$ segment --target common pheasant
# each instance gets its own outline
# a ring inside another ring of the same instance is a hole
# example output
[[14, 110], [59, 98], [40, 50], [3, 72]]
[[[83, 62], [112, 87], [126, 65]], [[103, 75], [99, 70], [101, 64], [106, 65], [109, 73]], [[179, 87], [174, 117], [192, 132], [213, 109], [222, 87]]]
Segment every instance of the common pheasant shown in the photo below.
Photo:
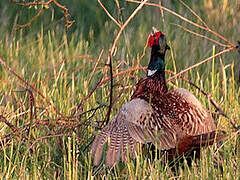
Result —
[[151, 34], [148, 40], [148, 46], [151, 47], [151, 56], [147, 71], [147, 76], [139, 81], [130, 101], [125, 104], [120, 110], [118, 114], [108, 123], [96, 137], [91, 147], [91, 151], [94, 158], [94, 164], [98, 165], [102, 157], [103, 148], [105, 143], [108, 142], [108, 146], [106, 156], [106, 164], [110, 166], [116, 163], [121, 157], [122, 161], [126, 161], [127, 157], [127, 151], [133, 157], [135, 156], [136, 146], [137, 143], [145, 144], [150, 142], [157, 145], [158, 149], [169, 152], [169, 159], [172, 160], [175, 156], [180, 156], [194, 148], [198, 148], [213, 144], [214, 140], [218, 141], [223, 138], [223, 134], [216, 133], [216, 126], [210, 114], [201, 104], [194, 95], [187, 90], [182, 88], [171, 90], [168, 89], [165, 78], [165, 54], [169, 47], [167, 44], [165, 34], [154, 29], [154, 33]]

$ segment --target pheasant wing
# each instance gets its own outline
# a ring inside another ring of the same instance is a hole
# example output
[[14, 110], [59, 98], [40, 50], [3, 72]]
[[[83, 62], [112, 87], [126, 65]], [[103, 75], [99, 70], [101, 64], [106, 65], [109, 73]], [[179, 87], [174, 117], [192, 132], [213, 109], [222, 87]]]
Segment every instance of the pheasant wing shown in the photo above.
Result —
[[[106, 156], [106, 165], [112, 165], [119, 159], [121, 154], [122, 160], [126, 160], [127, 150], [131, 156], [135, 156], [135, 147], [137, 142], [143, 143], [152, 142], [160, 142], [161, 148], [167, 149], [175, 147], [173, 143], [168, 142], [174, 142], [174, 139], [166, 133], [162, 133], [159, 129], [155, 128], [151, 123], [152, 109], [150, 104], [144, 100], [138, 98], [130, 101], [122, 107], [120, 111], [108, 125], [103, 128], [99, 135], [97, 135], [91, 147], [91, 151], [94, 157], [94, 164], [98, 165], [101, 159], [102, 155], [103, 148], [105, 143], [108, 142], [108, 148]], [[155, 135], [159, 132], [159, 136]]]

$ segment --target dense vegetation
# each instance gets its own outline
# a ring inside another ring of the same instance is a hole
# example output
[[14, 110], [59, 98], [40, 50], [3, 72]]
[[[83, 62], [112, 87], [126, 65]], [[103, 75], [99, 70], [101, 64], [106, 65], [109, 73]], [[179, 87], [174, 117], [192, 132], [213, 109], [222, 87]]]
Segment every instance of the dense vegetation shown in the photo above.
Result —
[[[175, 175], [168, 166], [163, 166], [159, 160], [151, 162], [141, 154], [134, 160], [129, 160], [126, 164], [120, 163], [110, 170], [103, 163], [98, 167], [93, 167], [89, 153], [90, 145], [95, 135], [105, 122], [109, 103], [110, 87], [108, 79], [109, 75], [109, 68], [106, 64], [109, 50], [119, 29], [109, 18], [96, 1], [91, 2], [74, 0], [68, 1], [58, 1], [67, 6], [72, 18], [77, 22], [68, 30], [64, 29], [63, 11], [53, 5], [48, 9], [28, 27], [15, 31], [16, 24], [25, 24], [32, 18], [38, 9], [17, 6], [6, 0], [0, 0], [0, 56], [11, 70], [5, 66], [0, 65], [0, 177], [8, 179], [61, 179], [65, 178], [74, 179], [90, 179], [96, 177], [100, 179], [151, 179], [185, 178], [208, 179], [222, 178], [227, 179], [240, 178], [240, 153], [239, 136], [225, 117], [212, 113], [219, 128], [227, 131], [227, 138], [221, 147], [215, 145], [202, 150], [202, 157], [191, 167], [183, 166]], [[121, 36], [117, 46], [116, 56], [112, 57], [113, 67], [113, 74], [118, 74], [114, 79], [112, 117], [116, 114], [119, 108], [130, 99], [135, 83], [146, 74], [142, 67], [147, 65], [149, 57], [149, 48], [144, 57], [144, 48], [149, 33], [153, 25], [163, 31], [167, 36], [171, 51], [167, 53], [166, 68], [176, 73], [224, 49], [223, 47], [185, 31], [173, 24], [177, 24], [226, 44], [213, 34], [197, 28], [171, 14], [154, 7], [145, 6], [128, 25]], [[224, 111], [236, 124], [240, 124], [240, 115], [238, 73], [240, 55], [235, 51], [231, 51], [197, 67], [185, 73], [184, 77], [190, 80], [212, 96]], [[222, 35], [234, 44], [240, 39], [239, 32], [240, 7], [236, 5], [237, 0], [206, 0], [198, 1], [194, 0], [187, 3], [207, 24], [210, 28]], [[129, 17], [138, 4], [118, 0], [104, 4], [114, 17], [123, 23]], [[181, 79], [177, 79], [169, 83], [169, 88], [183, 87], [191, 91], [214, 113], [215, 109], [201, 92]], [[201, 25], [201, 23], [181, 2], [172, 0], [161, 3], [166, 7]], [[72, 113], [79, 104], [97, 84], [101, 78], [105, 80], [84, 103], [80, 116]], [[117, 1], [121, 9], [117, 9]]]

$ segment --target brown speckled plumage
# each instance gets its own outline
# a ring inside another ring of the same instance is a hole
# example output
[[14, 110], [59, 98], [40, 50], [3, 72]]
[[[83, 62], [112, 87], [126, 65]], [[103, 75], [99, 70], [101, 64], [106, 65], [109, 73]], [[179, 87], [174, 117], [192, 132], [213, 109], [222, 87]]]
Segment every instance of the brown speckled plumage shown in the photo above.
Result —
[[[185, 89], [180, 88], [173, 90], [168, 90], [165, 79], [164, 66], [164, 58], [167, 47], [165, 36], [162, 34], [157, 34], [151, 41], [152, 53], [150, 63], [148, 67], [148, 76], [140, 80], [134, 93], [131, 98], [131, 100], [122, 107], [119, 112], [110, 123], [106, 125], [100, 133], [96, 137], [92, 145], [91, 150], [94, 157], [94, 164], [98, 165], [101, 159], [104, 144], [108, 141], [108, 148], [106, 156], [106, 165], [113, 165], [120, 157], [124, 162], [126, 159], [126, 154], [128, 151], [133, 158], [135, 155], [136, 143], [150, 143], [157, 144], [160, 150], [168, 150], [175, 155], [180, 155], [190, 150], [190, 149], [208, 145], [213, 143], [214, 138], [221, 140], [222, 136], [216, 136], [215, 132], [216, 128], [215, 124], [211, 116], [205, 108], [200, 103], [195, 96]], [[157, 45], [153, 44], [159, 42]]]

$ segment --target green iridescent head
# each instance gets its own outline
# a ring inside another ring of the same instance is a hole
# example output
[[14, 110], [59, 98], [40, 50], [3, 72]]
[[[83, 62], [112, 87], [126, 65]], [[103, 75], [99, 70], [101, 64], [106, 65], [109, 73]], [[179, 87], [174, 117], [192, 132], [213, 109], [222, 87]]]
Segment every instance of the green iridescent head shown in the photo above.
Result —
[[165, 63], [164, 61], [166, 50], [170, 49], [168, 45], [167, 46], [166, 35], [161, 32], [156, 30], [156, 28], [153, 28], [154, 33], [151, 34], [148, 40], [148, 46], [152, 48], [150, 63], [149, 63], [147, 71], [147, 76], [152, 76], [156, 74], [157, 73], [164, 73], [165, 67]]

